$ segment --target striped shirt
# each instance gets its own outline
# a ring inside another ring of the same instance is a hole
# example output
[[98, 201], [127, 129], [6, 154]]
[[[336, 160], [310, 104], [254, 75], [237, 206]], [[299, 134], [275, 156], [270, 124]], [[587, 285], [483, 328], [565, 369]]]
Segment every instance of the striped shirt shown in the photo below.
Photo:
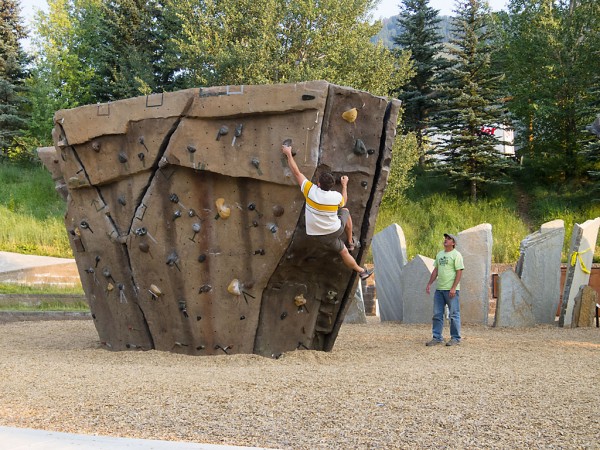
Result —
[[326, 235], [337, 231], [341, 227], [341, 222], [338, 216], [338, 208], [344, 207], [344, 200], [341, 193], [334, 191], [325, 191], [320, 188], [308, 180], [305, 180], [302, 184], [301, 189], [306, 201], [305, 215], [306, 223], [306, 231], [308, 235]]

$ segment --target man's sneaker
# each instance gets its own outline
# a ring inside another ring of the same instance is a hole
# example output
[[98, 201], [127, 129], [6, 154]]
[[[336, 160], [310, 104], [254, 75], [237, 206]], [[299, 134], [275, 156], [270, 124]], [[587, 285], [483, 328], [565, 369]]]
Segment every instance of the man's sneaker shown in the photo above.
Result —
[[359, 275], [361, 280], [365, 280], [370, 277], [373, 273], [374, 269], [370, 268], [372, 269], [364, 269]]
[[456, 339], [449, 339], [451, 340], [447, 341], [446, 346], [451, 346], [460, 345], [460, 340]]
[[443, 344], [444, 342], [443, 340], [433, 339], [429, 341], [424, 345], [429, 346], [433, 346]]

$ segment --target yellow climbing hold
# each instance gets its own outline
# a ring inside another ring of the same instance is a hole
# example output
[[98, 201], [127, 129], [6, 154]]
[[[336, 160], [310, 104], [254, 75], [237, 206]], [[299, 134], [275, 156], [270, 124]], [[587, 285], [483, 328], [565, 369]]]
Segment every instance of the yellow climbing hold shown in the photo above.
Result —
[[357, 117], [358, 113], [358, 112], [357, 108], [352, 108], [342, 113], [342, 118], [348, 122], [350, 123], [354, 123]]
[[215, 203], [217, 208], [218, 214], [222, 219], [226, 219], [229, 218], [231, 211], [232, 210], [223, 203], [225, 202], [224, 198], [218, 198]]
[[162, 295], [162, 293], [161, 291], [156, 285], [152, 284], [150, 286], [150, 291], [154, 296], [158, 297]]
[[307, 301], [306, 300], [303, 295], [304, 294], [299, 294], [301, 295], [296, 296], [294, 300], [295, 305], [299, 307], [305, 305]]
[[233, 295], [240, 296], [241, 294], [241, 287], [240, 283], [238, 279], [233, 279], [229, 284], [227, 288], [228, 292]]

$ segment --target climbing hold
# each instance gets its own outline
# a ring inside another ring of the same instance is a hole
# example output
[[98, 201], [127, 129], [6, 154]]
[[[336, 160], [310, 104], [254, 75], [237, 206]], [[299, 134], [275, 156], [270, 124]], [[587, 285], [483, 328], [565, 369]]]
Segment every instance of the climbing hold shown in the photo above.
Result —
[[92, 148], [95, 152], [99, 152], [101, 147], [101, 144], [98, 142], [96, 141], [92, 143]]
[[122, 195], [118, 197], [118, 203], [122, 205], [123, 206], [127, 205], [126, 204], [126, 200], [124, 195]]
[[110, 291], [114, 290], [114, 285], [112, 283], [108, 283], [107, 288], [108, 291]]
[[186, 318], [188, 317], [186, 302], [183, 298], [178, 301], [178, 305], [179, 309]]
[[206, 260], [206, 255], [204, 254], [200, 254], [198, 258], [198, 262], [202, 263], [203, 262]]
[[362, 181], [361, 184], [362, 187], [365, 188], [368, 186], [368, 182], [366, 181]]
[[281, 217], [284, 213], [284, 208], [280, 205], [274, 205], [272, 209], [275, 217]]
[[180, 210], [176, 210], [173, 214], [173, 218], [174, 220], [181, 217], [182, 215], [181, 211]]
[[145, 253], [149, 252], [149, 246], [148, 244], [144, 242], [145, 243], [140, 243], [138, 247], [139, 247], [140, 251], [143, 251], [141, 252]]
[[176, 264], [178, 260], [178, 256], [176, 252], [174, 251], [173, 250], [168, 256], [166, 263], [167, 265], [172, 267], [172, 266], [176, 265]]
[[358, 112], [357, 108], [352, 108], [342, 113], [342, 118], [348, 122], [350, 123], [354, 123], [357, 117], [358, 113]]
[[[293, 142], [292, 139], [288, 139], [290, 138], [283, 140], [282, 145], [285, 146], [292, 147]], [[293, 147], [292, 149], [292, 156], [296, 156], [297, 153], [295, 149]]]
[[361, 156], [367, 154], [367, 150], [365, 145], [363, 141], [359, 139], [357, 139], [354, 145], [353, 152], [357, 155]]
[[118, 156], [119, 161], [122, 163], [126, 163], [128, 161], [128, 157], [127, 156], [124, 152], [120, 152]]
[[151, 283], [149, 291], [155, 297], [160, 297], [162, 294], [161, 290], [155, 285]]
[[212, 290], [212, 286], [207, 284], [202, 286], [199, 289], [199, 293], [206, 293], [211, 291]]
[[217, 138], [216, 139], [217, 141], [220, 140], [220, 137], [225, 135], [228, 134], [229, 130], [227, 126], [223, 125], [224, 126], [221, 126], [217, 134]]
[[218, 216], [222, 218], [222, 219], [226, 219], [230, 217], [231, 209], [223, 204], [225, 202], [224, 198], [218, 198], [215, 202], [215, 204], [217, 208]]
[[188, 216], [190, 217], [194, 217], [196, 214], [195, 210], [191, 209], [188, 212]]
[[262, 172], [260, 168], [260, 161], [257, 157], [253, 157], [251, 160], [251, 164], [255, 167], [259, 175], [262, 175]]
[[240, 125], [237, 125], [234, 132], [234, 136], [232, 140], [232, 148], [235, 144], [236, 140], [239, 136], [241, 136], [243, 128], [243, 124], [238, 124]]
[[194, 146], [190, 145], [187, 146], [187, 151], [190, 153], [194, 153], [196, 152], [196, 148]]
[[241, 285], [238, 279], [233, 279], [229, 284], [227, 288], [228, 292], [233, 295], [240, 296], [241, 294]]
[[306, 300], [302, 294], [295, 296], [294, 301], [295, 305], [299, 307], [305, 305], [307, 301]]
[[250, 203], [248, 206], [248, 209], [252, 211], [254, 211], [256, 209], [256, 205], [254, 203]]
[[144, 161], [145, 157], [144, 153], [140, 152], [141, 153], [137, 153], [139, 154], [137, 155], [140, 160], [140, 161]]
[[174, 193], [169, 196], [169, 200], [174, 203], [178, 203], [179, 202], [179, 198], [177, 194]]

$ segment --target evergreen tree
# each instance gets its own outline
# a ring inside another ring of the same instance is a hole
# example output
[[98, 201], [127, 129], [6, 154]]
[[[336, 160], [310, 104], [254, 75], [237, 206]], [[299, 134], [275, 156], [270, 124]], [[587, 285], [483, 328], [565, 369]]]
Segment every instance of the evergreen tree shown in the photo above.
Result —
[[460, 189], [467, 186], [471, 200], [476, 201], [480, 189], [484, 184], [505, 182], [506, 170], [511, 163], [495, 148], [500, 142], [494, 135], [494, 128], [502, 124], [504, 120], [503, 106], [500, 102], [499, 83], [503, 76], [492, 73], [491, 55], [492, 31], [491, 14], [486, 2], [479, 0], [457, 0], [453, 22], [451, 46], [449, 50], [453, 64], [448, 70], [443, 86], [444, 97], [440, 102], [437, 124], [440, 132], [435, 161], [436, 169], [446, 174], [454, 186]]
[[410, 80], [400, 88], [399, 98], [403, 103], [403, 119], [404, 131], [415, 133], [419, 156], [419, 162], [423, 166], [425, 151], [427, 144], [427, 132], [430, 125], [430, 119], [435, 110], [436, 103], [437, 87], [440, 73], [448, 66], [448, 61], [441, 56], [443, 48], [442, 43], [443, 39], [438, 30], [441, 20], [438, 16], [439, 11], [429, 7], [429, 0], [403, 0], [400, 6], [400, 13], [397, 19], [398, 28], [402, 31], [394, 38], [394, 43], [401, 49], [410, 51], [411, 56], [410, 60], [413, 64], [414, 74]]
[[4, 156], [8, 155], [10, 149], [15, 147], [15, 138], [21, 134], [27, 123], [23, 93], [26, 74], [25, 66], [27, 62], [27, 57], [21, 46], [19, 40], [26, 37], [26, 30], [19, 15], [20, 9], [18, 2], [11, 0], [0, 0], [0, 151]]

